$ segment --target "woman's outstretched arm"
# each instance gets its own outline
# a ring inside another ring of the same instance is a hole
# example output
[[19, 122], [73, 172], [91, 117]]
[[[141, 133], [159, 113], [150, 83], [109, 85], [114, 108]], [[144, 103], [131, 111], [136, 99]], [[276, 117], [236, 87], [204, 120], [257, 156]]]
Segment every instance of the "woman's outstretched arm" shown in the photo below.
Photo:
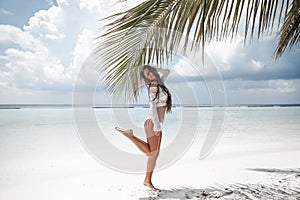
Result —
[[161, 78], [163, 82], [165, 82], [170, 73], [170, 70], [169, 69], [165, 69], [161, 67], [158, 67], [156, 68], [158, 72], [162, 73], [162, 74]]

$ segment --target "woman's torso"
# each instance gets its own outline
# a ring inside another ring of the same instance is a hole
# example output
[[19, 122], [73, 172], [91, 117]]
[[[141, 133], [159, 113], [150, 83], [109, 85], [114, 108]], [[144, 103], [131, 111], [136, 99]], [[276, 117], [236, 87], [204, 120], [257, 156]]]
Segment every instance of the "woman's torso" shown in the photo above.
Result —
[[[161, 88], [163, 87], [158, 86], [156, 87], [151, 87], [151, 91], [150, 98], [149, 100], [153, 103], [154, 101], [156, 109], [158, 116], [159, 119], [158, 119], [162, 124], [164, 121], [165, 113], [167, 106], [168, 94]], [[159, 90], [157, 95], [156, 97], [157, 90]]]
[[167, 105], [168, 96], [166, 92], [159, 86], [157, 87], [159, 91], [158, 93], [156, 107], [163, 107]]

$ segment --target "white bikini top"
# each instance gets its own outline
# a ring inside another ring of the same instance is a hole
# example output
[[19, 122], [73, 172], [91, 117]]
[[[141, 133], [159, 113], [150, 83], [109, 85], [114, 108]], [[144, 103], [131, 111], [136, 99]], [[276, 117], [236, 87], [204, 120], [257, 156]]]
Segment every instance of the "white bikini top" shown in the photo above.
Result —
[[[149, 92], [149, 97], [150, 111], [150, 115], [154, 125], [153, 131], [161, 131], [162, 123], [164, 122], [160, 122], [159, 119], [157, 111], [157, 107], [159, 107], [166, 106], [167, 104], [168, 96], [166, 92], [159, 86], [157, 87], [150, 87]], [[156, 68], [158, 72], [161, 72], [162, 74], [161, 79], [164, 83], [166, 79], [170, 72], [168, 69]], [[157, 89], [159, 89], [159, 92], [157, 97], [156, 98]]]
[[[160, 107], [168, 105], [167, 104], [168, 96], [166, 92], [159, 86], [157, 87], [150, 87], [150, 91], [148, 92], [150, 92], [149, 97], [150, 97], [150, 101], [153, 101], [156, 105], [156, 107]], [[159, 88], [159, 91], [157, 97], [156, 96], [157, 91]]]

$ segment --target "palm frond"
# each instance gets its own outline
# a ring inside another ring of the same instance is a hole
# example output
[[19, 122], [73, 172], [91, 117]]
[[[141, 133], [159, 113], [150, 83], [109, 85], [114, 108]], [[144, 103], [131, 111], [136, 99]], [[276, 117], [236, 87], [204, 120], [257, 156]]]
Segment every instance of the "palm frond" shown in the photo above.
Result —
[[167, 45], [168, 42], [167, 35], [155, 28], [157, 27], [161, 27], [171, 9], [176, 1], [166, 1], [163, 3], [157, 0], [156, 4], [152, 4], [149, 0], [123, 13], [115, 14], [114, 17], [121, 17], [108, 25], [109, 28], [106, 33], [99, 37], [101, 40], [97, 45], [95, 53], [98, 58], [98, 62], [100, 73], [104, 73], [104, 84], [109, 91], [120, 95], [125, 90], [126, 99], [133, 100], [137, 100], [139, 89], [142, 83], [139, 71], [142, 65], [150, 62], [156, 59], [157, 63], [161, 63], [165, 58], [169, 58], [170, 54], [162, 49], [170, 48]]
[[[99, 58], [99, 68], [101, 73], [104, 73], [104, 83], [111, 92], [119, 93], [122, 91], [127, 91], [127, 98], [132, 96], [135, 101], [139, 94], [139, 88], [142, 84], [139, 75], [139, 71], [142, 65], [156, 61], [157, 64], [165, 63], [178, 49], [181, 43], [184, 42], [184, 52], [188, 46], [191, 46], [191, 51], [197, 51], [200, 47], [204, 47], [205, 43], [209, 42], [213, 39], [222, 40], [229, 38], [234, 39], [239, 29], [243, 13], [245, 12], [245, 42], [249, 36], [252, 40], [256, 32], [258, 38], [267, 31], [272, 31], [275, 20], [279, 25], [282, 19], [288, 20], [281, 29], [281, 41], [292, 41], [288, 44], [292, 45], [299, 40], [299, 9], [298, 0], [293, 0], [292, 7], [288, 10], [289, 0], [281, 0], [281, 4], [276, 0], [185, 0], [148, 0], [126, 11], [105, 18], [114, 21], [107, 24], [107, 29], [105, 33], [99, 37], [100, 41], [97, 45], [96, 53]], [[276, 51], [279, 57], [285, 49], [286, 45], [282, 42], [278, 44], [281, 48]], [[192, 45], [188, 45], [189, 41], [188, 36], [193, 36]], [[291, 29], [290, 22], [293, 22], [294, 26]], [[298, 17], [295, 18], [296, 13]], [[293, 37], [290, 36], [295, 33]]]
[[280, 39], [277, 46], [276, 53], [276, 59], [278, 59], [283, 53], [287, 47], [291, 48], [295, 43], [300, 41], [300, 29], [299, 25], [300, 21], [300, 1], [294, 1], [292, 4], [290, 9], [286, 17], [284, 24], [283, 24], [279, 33], [280, 35]]

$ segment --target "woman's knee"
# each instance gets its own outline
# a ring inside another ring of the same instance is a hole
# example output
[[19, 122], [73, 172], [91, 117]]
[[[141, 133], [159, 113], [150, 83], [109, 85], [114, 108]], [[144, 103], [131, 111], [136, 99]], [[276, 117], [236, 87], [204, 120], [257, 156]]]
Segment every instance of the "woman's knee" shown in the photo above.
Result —
[[149, 117], [149, 119], [145, 120], [144, 125], [144, 127], [148, 127], [152, 125], [152, 121]]
[[162, 133], [161, 131], [157, 131], [156, 133], [155, 131], [155, 135], [159, 137], [161, 137]]
[[152, 151], [149, 153], [147, 153], [147, 155], [148, 157], [153, 159], [157, 159], [158, 155], [159, 157], [159, 152], [161, 151], [157, 150], [156, 151]]

